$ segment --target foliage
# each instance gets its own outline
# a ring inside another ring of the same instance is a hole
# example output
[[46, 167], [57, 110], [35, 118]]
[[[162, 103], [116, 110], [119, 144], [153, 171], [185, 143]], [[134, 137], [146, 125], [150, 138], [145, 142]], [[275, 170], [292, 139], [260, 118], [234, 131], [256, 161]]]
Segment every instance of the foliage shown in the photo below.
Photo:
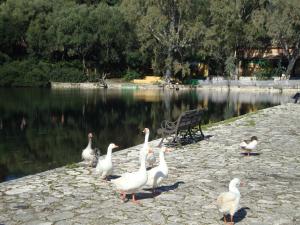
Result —
[[187, 76], [191, 73], [190, 64], [188, 63], [183, 64], [176, 61], [174, 63], [174, 73], [176, 74], [180, 74], [181, 79], [182, 78], [185, 78]]
[[83, 82], [87, 80], [87, 76], [85, 76], [82, 70], [78, 68], [78, 62], [76, 68], [76, 63], [59, 63], [57, 64], [52, 65], [52, 68], [48, 76], [50, 81], [61, 82], [75, 82], [73, 83]]
[[186, 56], [198, 43], [202, 43], [200, 39], [203, 35], [203, 26], [201, 18], [205, 3], [205, 1], [193, 1], [181, 0], [177, 1], [173, 0], [169, 1], [154, 1], [150, 0], [144, 1], [136, 1], [124, 0], [121, 4], [122, 10], [127, 20], [132, 22], [137, 33], [141, 51], [152, 59], [152, 67], [155, 73], [163, 74], [165, 69], [168, 68], [172, 71], [174, 71], [174, 63], [176, 59], [178, 63], [182, 63], [186, 60]]
[[275, 0], [269, 2], [264, 9], [256, 12], [255, 17], [255, 21], [254, 26], [263, 28], [267, 36], [271, 37], [273, 46], [278, 46], [283, 49], [283, 53], [289, 62], [288, 66], [286, 69], [286, 74], [289, 76], [295, 64], [296, 60], [300, 58], [300, 7], [298, 0]]
[[0, 65], [4, 64], [5, 63], [10, 61], [10, 58], [7, 54], [0, 52]]
[[280, 59], [277, 64], [277, 67], [275, 68], [273, 68], [273, 76], [281, 77], [282, 75], [286, 70], [286, 68], [282, 66], [282, 63]]
[[210, 4], [208, 22], [205, 38], [203, 43], [206, 54], [206, 56], [222, 66], [219, 68], [224, 68], [226, 73], [229, 74], [233, 72], [232, 63], [236, 64], [238, 60], [233, 61], [231, 58], [235, 56], [238, 59], [237, 51], [241, 48], [251, 48], [256, 39], [255, 38], [249, 39], [249, 31], [251, 27], [252, 15], [254, 11], [260, 7], [260, 1], [256, 0], [248, 0], [250, 1], [240, 0], [233, 1], [227, 0], [212, 0]]
[[260, 67], [259, 68], [258, 70], [254, 72], [254, 76], [259, 80], [265, 80], [269, 79], [273, 76], [274, 76], [272, 67], [269, 61], [265, 60], [258, 60], [254, 63], [256, 64]]
[[0, 67], [0, 86], [47, 86], [48, 84], [48, 80], [45, 74], [46, 74], [49, 69], [49, 65], [45, 64], [41, 62], [40, 63], [36, 63], [36, 61], [30, 60], [24, 60], [22, 61], [16, 61], [10, 62], [5, 64]]
[[227, 74], [229, 76], [233, 74], [235, 70], [236, 66], [235, 67], [236, 57], [230, 56], [226, 59], [225, 64], [225, 71]]
[[134, 79], [138, 79], [141, 78], [141, 74], [135, 71], [130, 71], [131, 70], [127, 71], [127, 72], [124, 77], [124, 78], [126, 81], [130, 81]]
[[[126, 74], [126, 70], [144, 73], [153, 73], [163, 75], [168, 68], [178, 79], [186, 79], [190, 72], [187, 66], [189, 62], [202, 61], [210, 65], [211, 73], [219, 74], [234, 74], [234, 69], [239, 61], [243, 59], [243, 50], [279, 46], [284, 50], [283, 54], [289, 64], [285, 71], [289, 75], [300, 56], [300, 6], [297, 0], [238, 0], [234, 1], [226, 0], [169, 0], [165, 1], [157, 0], [58, 0], [7, 0], [0, 2], [0, 65], [5, 66], [1, 70], [5, 71], [5, 79], [1, 77], [2, 85], [6, 84], [31, 85], [35, 82], [39, 85], [43, 85], [44, 80], [81, 81], [92, 79], [92, 71], [103, 71], [115, 74]], [[39, 69], [24, 73], [15, 71], [15, 80], [10, 73], [16, 69], [10, 67], [14, 61], [19, 68], [23, 61], [47, 62], [56, 66], [46, 71], [46, 75], [40, 76]], [[73, 69], [68, 64], [74, 61], [76, 65]]]
[[28, 59], [30, 60], [14, 61], [3, 64], [0, 68], [0, 86], [16, 86], [20, 87], [27, 86], [45, 86], [49, 85], [49, 81], [66, 82], [81, 82], [86, 81], [87, 77], [83, 74], [82, 70], [78, 68], [78, 63], [75, 62], [71, 63], [64, 62], [62, 63], [53, 64], [45, 62]]

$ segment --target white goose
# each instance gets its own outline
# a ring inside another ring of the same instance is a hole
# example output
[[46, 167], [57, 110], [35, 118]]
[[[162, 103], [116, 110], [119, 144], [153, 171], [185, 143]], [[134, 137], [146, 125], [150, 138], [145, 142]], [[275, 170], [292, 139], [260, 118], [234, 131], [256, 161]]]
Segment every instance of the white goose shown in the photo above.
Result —
[[94, 149], [92, 149], [92, 140], [93, 136], [92, 133], [89, 133], [88, 136], [88, 144], [86, 148], [82, 151], [82, 158], [89, 166], [93, 166], [94, 163], [97, 162], [97, 155]]
[[241, 148], [245, 150], [247, 150], [248, 154], [248, 156], [250, 156], [250, 152], [255, 149], [256, 149], [258, 142], [258, 140], [256, 136], [252, 136], [250, 140], [244, 140], [240, 145]]
[[155, 192], [155, 188], [159, 186], [162, 181], [167, 178], [168, 174], [168, 168], [167, 164], [165, 160], [164, 153], [169, 151], [171, 150], [165, 147], [163, 147], [160, 149], [159, 156], [159, 165], [147, 171], [148, 175], [148, 179], [146, 185], [152, 187], [152, 191], [153, 195]]
[[[141, 151], [140, 152], [140, 162], [143, 157], [144, 152], [147, 152], [150, 147], [148, 141], [149, 143], [149, 138], [150, 130], [147, 128], [146, 127], [143, 131], [145, 134], [145, 138], [143, 146]], [[156, 162], [156, 158], [154, 153], [155, 152], [151, 151], [150, 152], [147, 156], [146, 162], [147, 160], [147, 163], [151, 166], [149, 167], [153, 167], [154, 163]]]
[[217, 199], [217, 204], [220, 212], [222, 212], [224, 216], [224, 220], [225, 224], [227, 223], [226, 218], [226, 214], [230, 214], [231, 218], [231, 224], [234, 224], [233, 217], [237, 210], [238, 210], [240, 198], [240, 193], [238, 189], [238, 185], [239, 187], [241, 183], [239, 179], [237, 178], [235, 178], [230, 182], [229, 187], [229, 192], [225, 192], [220, 194]]
[[107, 154], [105, 158], [101, 160], [99, 157], [98, 162], [96, 168], [96, 172], [98, 173], [102, 173], [101, 176], [101, 178], [107, 180], [107, 177], [112, 174], [113, 170], [112, 157], [112, 151], [113, 149], [119, 147], [113, 143], [110, 143], [107, 150]]
[[142, 156], [142, 158], [140, 164], [140, 168], [137, 172], [127, 173], [123, 174], [120, 178], [115, 179], [111, 181], [121, 193], [122, 197], [123, 202], [124, 201], [126, 194], [132, 194], [132, 200], [135, 204], [139, 202], [135, 199], [135, 195], [136, 191], [146, 184], [147, 180], [146, 162], [146, 158], [148, 153], [150, 150], [147, 151], [143, 151]]

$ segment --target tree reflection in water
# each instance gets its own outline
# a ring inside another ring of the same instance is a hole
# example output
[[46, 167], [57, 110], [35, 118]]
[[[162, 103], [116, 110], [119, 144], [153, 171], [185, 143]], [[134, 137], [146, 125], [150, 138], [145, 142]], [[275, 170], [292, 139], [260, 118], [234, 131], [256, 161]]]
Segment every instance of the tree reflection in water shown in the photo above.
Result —
[[131, 90], [60, 90], [38, 89], [0, 89], [0, 182], [22, 176], [39, 172], [80, 161], [81, 151], [87, 144], [87, 134], [92, 131], [94, 135], [94, 146], [100, 148], [103, 154], [109, 143], [114, 142], [122, 149], [142, 143], [143, 139], [142, 131], [144, 127], [149, 127], [151, 131], [150, 140], [156, 138], [156, 129], [160, 126], [160, 122], [165, 119], [174, 120], [185, 110], [196, 108], [208, 108], [205, 117], [205, 123], [214, 122], [288, 101], [289, 97], [277, 94], [257, 94], [209, 91], [193, 91]]

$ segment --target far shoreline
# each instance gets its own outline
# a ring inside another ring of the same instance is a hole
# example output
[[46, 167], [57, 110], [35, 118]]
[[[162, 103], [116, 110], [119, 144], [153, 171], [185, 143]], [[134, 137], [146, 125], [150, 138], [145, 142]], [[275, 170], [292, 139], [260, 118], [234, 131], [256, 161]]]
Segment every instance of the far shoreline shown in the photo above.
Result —
[[[128, 82], [114, 82], [112, 78], [112, 80], [107, 80], [108, 89], [121, 89], [144, 90], [194, 90], [192, 89], [201, 90], [213, 90], [224, 91], [247, 92], [261, 92], [282, 93], [284, 92], [291, 93], [300, 91], [300, 80], [279, 80], [275, 81], [271, 80], [261, 81], [244, 81], [238, 80], [206, 81], [200, 81], [198, 85], [176, 84], [168, 86], [161, 84], [139, 84]], [[50, 82], [51, 89], [104, 89], [99, 83], [91, 82], [80, 83], [62, 82]]]

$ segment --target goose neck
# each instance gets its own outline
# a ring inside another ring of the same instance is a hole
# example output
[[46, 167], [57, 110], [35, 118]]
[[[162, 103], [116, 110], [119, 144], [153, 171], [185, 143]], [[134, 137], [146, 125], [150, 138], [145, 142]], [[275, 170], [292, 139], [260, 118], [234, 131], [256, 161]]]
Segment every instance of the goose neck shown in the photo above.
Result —
[[140, 165], [140, 169], [138, 170], [142, 171], [146, 171], [146, 160], [147, 154], [143, 155], [143, 157], [141, 159]]
[[112, 153], [112, 149], [110, 146], [107, 150], [107, 153], [106, 158], [111, 158]]
[[88, 144], [87, 147], [90, 148], [91, 148], [92, 142], [92, 138], [89, 138]]
[[145, 135], [145, 139], [144, 144], [147, 144], [149, 140], [149, 133], [146, 133]]
[[164, 163], [165, 165], [165, 156], [163, 151], [161, 151], [160, 150], [159, 155], [160, 164]]

